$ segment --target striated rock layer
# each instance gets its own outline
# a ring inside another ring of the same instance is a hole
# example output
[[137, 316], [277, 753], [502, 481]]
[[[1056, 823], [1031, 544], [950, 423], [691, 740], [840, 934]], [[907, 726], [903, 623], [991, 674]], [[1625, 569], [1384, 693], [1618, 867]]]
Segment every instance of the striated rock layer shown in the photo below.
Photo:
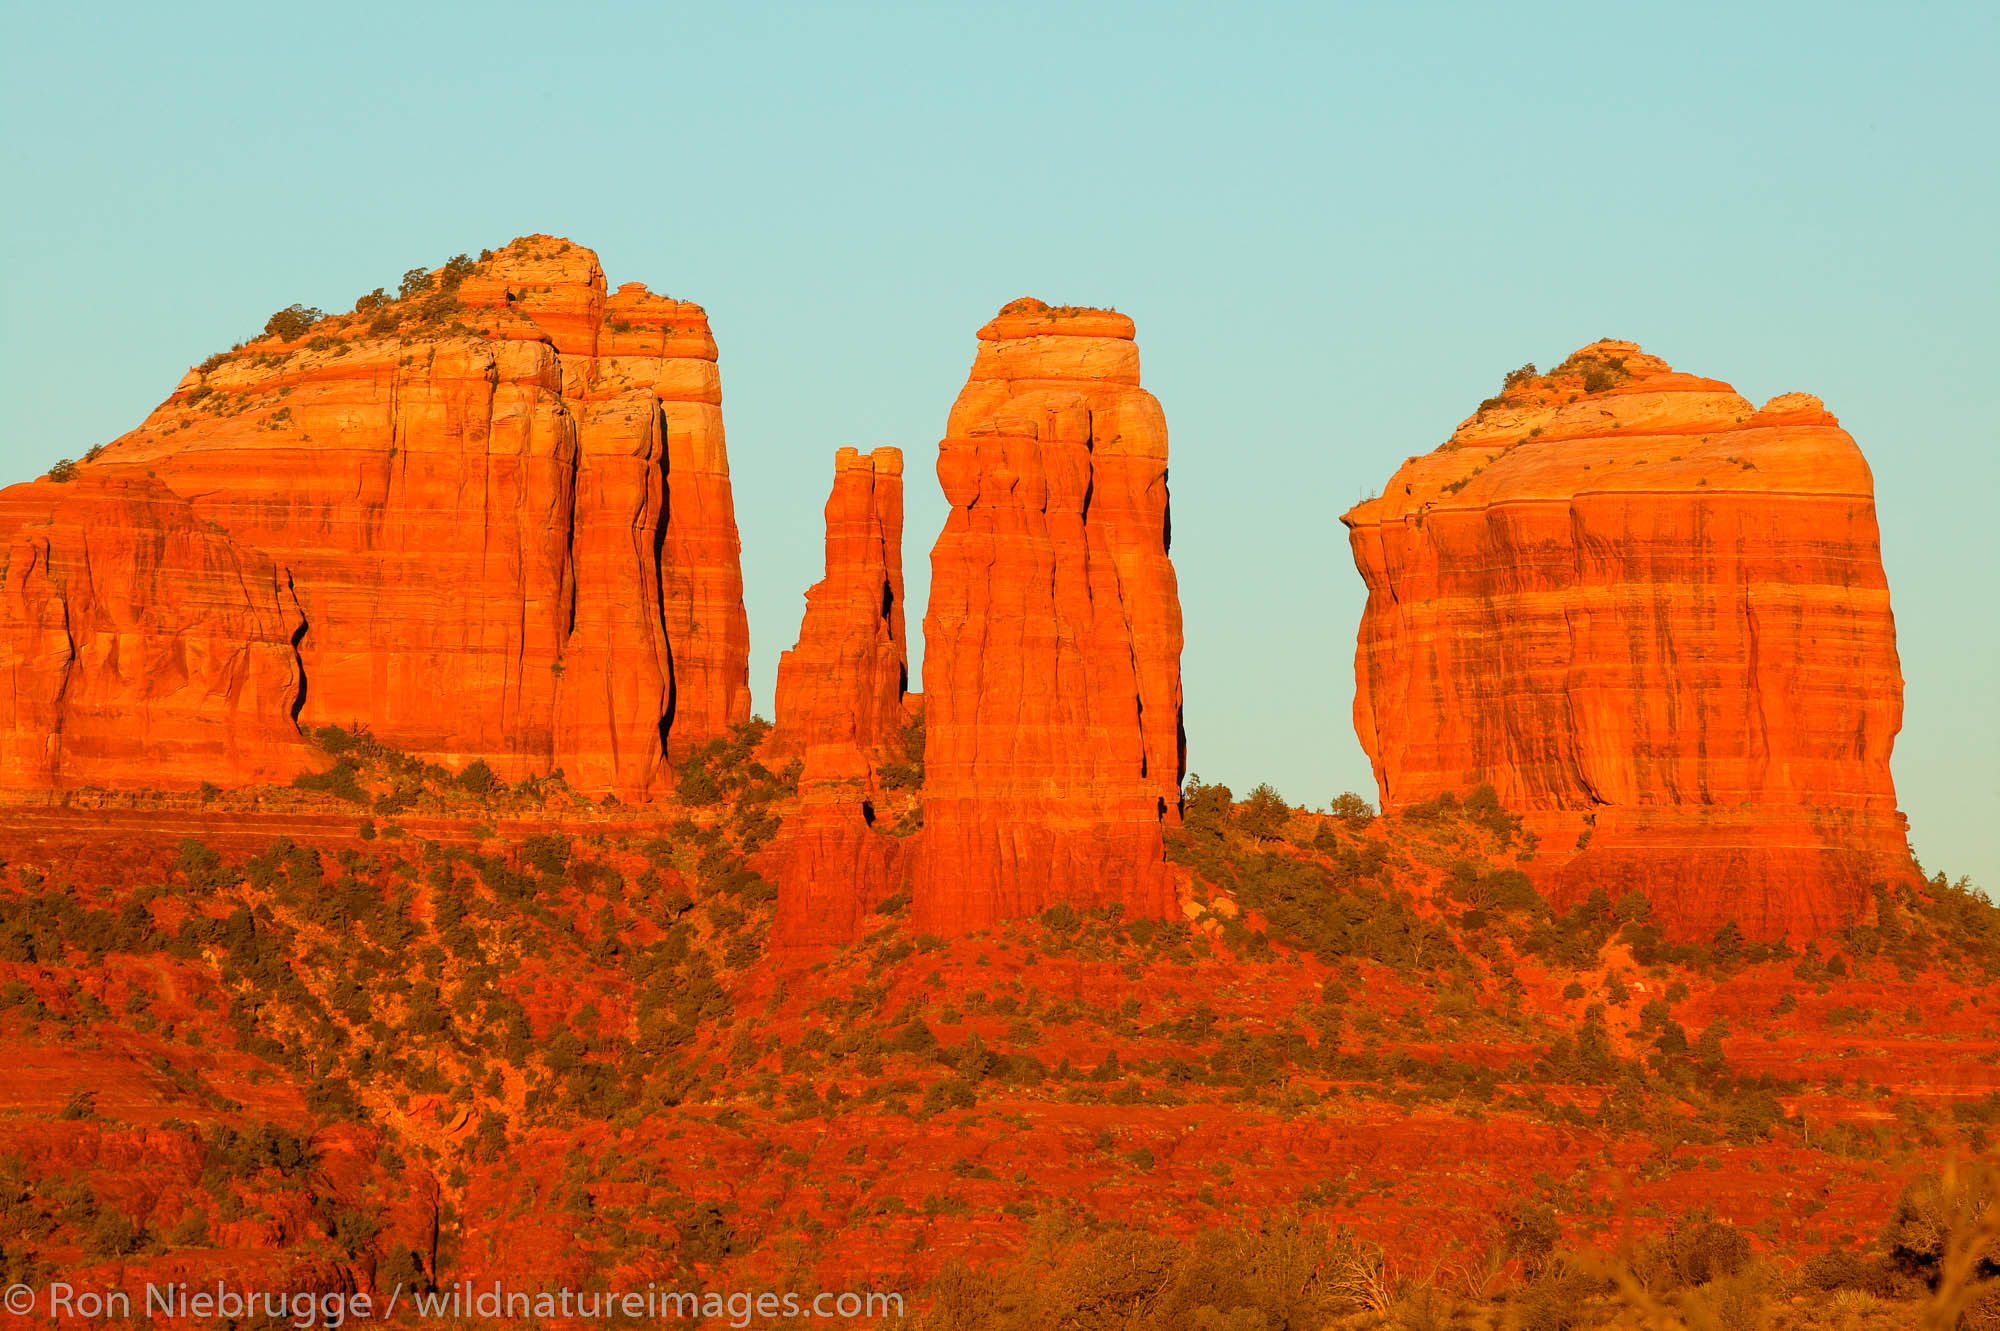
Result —
[[924, 663], [926, 726], [923, 848], [915, 885], [918, 928], [957, 933], [1064, 902], [1082, 908], [1119, 903], [1131, 914], [1165, 918], [1177, 907], [1174, 883], [1163, 854], [1163, 826], [1176, 819], [1184, 760], [1179, 663], [1182, 629], [1169, 541], [1166, 425], [1159, 403], [1141, 387], [1132, 320], [1107, 310], [1055, 308], [1023, 299], [983, 327], [970, 379], [952, 409], [937, 468], [951, 511], [933, 551]]
[[1585, 348], [1547, 377], [1525, 368], [1434, 452], [1407, 460], [1382, 493], [1345, 514], [1355, 560], [1369, 591], [1357, 649], [1355, 723], [1388, 812], [1487, 781], [1541, 838], [1533, 869], [1560, 901], [1643, 888], [1676, 935], [1705, 937], [1729, 919], [1755, 938], [1817, 934], [1863, 917], [1871, 884], [1911, 867], [1889, 768], [1903, 688], [1867, 465], [1856, 445], [1815, 397], [1787, 393], [1756, 409], [1724, 383], [1677, 372], [1631, 343], [1606, 341]]
[[796, 647], [781, 654], [777, 676], [776, 726], [765, 748], [768, 760], [800, 760], [800, 809], [787, 823], [774, 850], [779, 888], [774, 940], [786, 946], [838, 943], [854, 939], [869, 907], [894, 892], [903, 842], [876, 829], [879, 768], [899, 758], [908, 680], [902, 561], [903, 463], [901, 450], [883, 446], [864, 456], [852, 447], [837, 450], [832, 492], [826, 506], [825, 577], [810, 589]]
[[[388, 745], [455, 768], [480, 759], [508, 779], [560, 769], [580, 789], [642, 796], [660, 772], [664, 747], [676, 755], [748, 716], [747, 637], [713, 341], [702, 309], [626, 284], [608, 295], [595, 255], [564, 240], [537, 235], [420, 279], [404, 298], [366, 296], [353, 314], [270, 335], [191, 373], [145, 423], [82, 466], [86, 475], [155, 477], [234, 544], [267, 559], [296, 600], [299, 724], [365, 724]], [[166, 764], [164, 783], [240, 776]], [[47, 784], [36, 769], [7, 764], [0, 785]], [[174, 600], [182, 570], [160, 569], [161, 596]]]
[[0, 767], [15, 785], [55, 788], [83, 785], [160, 786], [163, 770], [201, 771], [219, 784], [285, 779], [305, 766], [307, 753], [292, 719], [302, 683], [292, 640], [303, 624], [289, 587], [265, 555], [241, 547], [197, 518], [191, 506], [154, 479], [88, 476], [66, 485], [46, 480], [0, 490], [0, 710]]

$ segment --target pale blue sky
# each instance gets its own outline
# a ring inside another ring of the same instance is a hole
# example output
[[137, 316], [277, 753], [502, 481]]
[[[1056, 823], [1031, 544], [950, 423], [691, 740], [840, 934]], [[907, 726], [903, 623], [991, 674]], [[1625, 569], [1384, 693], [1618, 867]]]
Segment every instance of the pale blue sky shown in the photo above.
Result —
[[1432, 448], [1513, 365], [1551, 362], [1600, 335], [1631, 337], [1684, 369], [1728, 379], [1753, 400], [1799, 388], [1825, 397], [1872, 460], [1909, 696], [1895, 773], [1923, 862], [2000, 887], [1995, 521], [2000, 201], [2000, 23], [1991, 4], [1867, 8], [1826, 2], [1788, 5], [993, 5], [971, 10], [700, 5], [9, 6], [1, 72], [0, 482], [24, 478], [134, 425], [191, 362], [248, 334], [292, 300], [337, 309], [418, 264], [545, 230], [597, 248], [610, 275], [705, 303], [720, 339], [760, 711], [820, 560], [820, 514], [836, 445], [897, 443], [913, 455], [907, 555], [918, 605], [943, 507], [928, 465], [981, 322], [1011, 297], [1113, 304], [1137, 318], [1147, 381], [1169, 412], [1192, 767], [1241, 789], [1266, 778], [1301, 803], [1373, 787], [1350, 725], [1353, 639], [1363, 595], [1336, 516], [1410, 454]]

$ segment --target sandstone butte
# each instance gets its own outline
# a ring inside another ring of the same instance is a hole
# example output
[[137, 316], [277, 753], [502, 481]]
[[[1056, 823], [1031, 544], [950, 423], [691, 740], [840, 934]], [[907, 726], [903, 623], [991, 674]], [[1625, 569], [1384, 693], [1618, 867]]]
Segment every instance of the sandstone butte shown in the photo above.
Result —
[[1064, 903], [1081, 908], [1120, 903], [1131, 916], [1166, 917], [1176, 910], [1175, 880], [1163, 856], [1163, 828], [1177, 819], [1184, 762], [1179, 661], [1183, 634], [1169, 540], [1166, 425], [1159, 403], [1142, 388], [1132, 320], [1114, 312], [1021, 300], [983, 327], [969, 381], [953, 406], [936, 468], [950, 511], [933, 551], [923, 673], [926, 726], [923, 842], [914, 873], [914, 914], [918, 928], [949, 935]]
[[455, 769], [482, 759], [507, 780], [559, 770], [580, 790], [643, 796], [664, 761], [748, 717], [747, 632], [714, 344], [703, 309], [629, 283], [608, 294], [595, 254], [562, 239], [531, 235], [479, 260], [441, 269], [405, 299], [377, 294], [287, 340], [273, 333], [191, 372], [139, 428], [96, 451], [68, 485], [44, 479], [0, 493], [6, 605], [0, 608], [8, 706], [0, 714], [0, 787], [37, 788], [133, 784], [170, 788], [280, 780], [313, 764], [298, 727], [363, 724], [386, 744]]
[[902, 451], [886, 446], [864, 455], [852, 447], [837, 450], [833, 487], [825, 509], [825, 577], [806, 593], [807, 604], [795, 648], [781, 654], [776, 685], [776, 724], [764, 751], [770, 762], [800, 761], [800, 807], [787, 821], [774, 852], [779, 891], [773, 938], [785, 946], [850, 942], [870, 907], [896, 891], [903, 842], [875, 829], [880, 768], [899, 759], [909, 682], [901, 549], [903, 518]]
[[1755, 939], [1814, 935], [1866, 916], [1873, 884], [1913, 868], [1889, 770], [1900, 719], [1902, 682], [1868, 468], [1858, 447], [1816, 397], [1790, 392], [1755, 408], [1724, 383], [1677, 372], [1629, 342], [1600, 341], [1543, 377], [1524, 366], [1436, 451], [1407, 460], [1382, 493], [1343, 517], [1368, 594], [1356, 655], [1355, 729], [1373, 764], [1385, 813], [1488, 782], [1540, 839], [1530, 871], [1563, 904], [1602, 886], [1614, 897], [1642, 888], [1677, 935], [1706, 936], [1730, 920]]

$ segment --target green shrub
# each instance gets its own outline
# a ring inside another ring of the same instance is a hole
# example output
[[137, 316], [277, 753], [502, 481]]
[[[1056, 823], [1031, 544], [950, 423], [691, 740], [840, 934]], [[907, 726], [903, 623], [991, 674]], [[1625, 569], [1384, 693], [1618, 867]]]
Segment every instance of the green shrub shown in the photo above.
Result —
[[474, 795], [483, 797], [491, 793], [499, 783], [494, 772], [484, 759], [476, 759], [455, 775], [455, 781], [461, 788]]
[[208, 1215], [201, 1207], [193, 1207], [183, 1214], [166, 1235], [167, 1242], [176, 1247], [207, 1247], [210, 1241]]
[[89, 1248], [95, 1255], [105, 1258], [122, 1257], [136, 1252], [143, 1244], [145, 1237], [143, 1229], [122, 1212], [114, 1208], [99, 1210], [90, 1231]]
[[1748, 1236], [1704, 1207], [1677, 1217], [1664, 1232], [1641, 1247], [1634, 1270], [1651, 1290], [1661, 1291], [1697, 1287], [1738, 1272], [1748, 1264], [1751, 1255]]
[[1284, 824], [1291, 814], [1291, 809], [1276, 789], [1267, 783], [1261, 783], [1251, 791], [1240, 812], [1241, 823], [1245, 831], [1261, 840], [1275, 840], [1280, 838]]
[[926, 738], [924, 709], [918, 707], [902, 730], [900, 738], [901, 761], [890, 763], [881, 768], [878, 774], [886, 789], [913, 789], [922, 787], [924, 776], [924, 757]]
[[264, 334], [286, 342], [294, 341], [304, 336], [313, 325], [325, 317], [322, 311], [295, 303], [271, 315], [264, 327]]
[[340, 799], [359, 804], [367, 804], [371, 796], [359, 783], [358, 768], [351, 755], [342, 755], [328, 771], [316, 773], [301, 773], [293, 779], [292, 784], [296, 789], [329, 793]]
[[1198, 775], [1190, 774], [1183, 788], [1183, 820], [1191, 830], [1219, 832], [1226, 823], [1233, 810], [1233, 792], [1229, 786], [1219, 783], [1209, 784], [1202, 782]]
[[1358, 831], [1371, 823], [1376, 813], [1370, 802], [1352, 791], [1344, 792], [1333, 800], [1329, 807], [1330, 814], [1351, 829]]

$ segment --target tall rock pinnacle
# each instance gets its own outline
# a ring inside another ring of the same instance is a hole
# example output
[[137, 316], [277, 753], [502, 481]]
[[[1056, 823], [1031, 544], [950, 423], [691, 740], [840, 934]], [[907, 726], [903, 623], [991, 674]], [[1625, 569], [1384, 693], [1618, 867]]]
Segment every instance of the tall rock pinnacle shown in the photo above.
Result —
[[776, 851], [780, 890], [775, 934], [783, 945], [850, 941], [869, 907], [894, 890], [890, 879], [904, 844], [874, 828], [879, 768], [900, 757], [908, 674], [901, 547], [903, 511], [902, 453], [886, 446], [865, 456], [852, 447], [837, 450], [833, 489], [825, 508], [825, 577], [809, 591], [797, 646], [781, 655], [777, 679], [777, 722], [765, 751], [771, 760], [800, 759], [800, 811], [788, 822]]
[[923, 844], [914, 905], [919, 928], [956, 933], [1064, 903], [1083, 908], [1120, 902], [1130, 915], [1167, 916], [1176, 907], [1173, 880], [1163, 854], [1163, 828], [1176, 818], [1184, 758], [1179, 660], [1183, 634], [1169, 542], [1166, 423], [1158, 402], [1141, 387], [1132, 320], [1119, 313], [1021, 300], [983, 327], [969, 381], [952, 409], [936, 468], [951, 511], [933, 551], [924, 663], [926, 728]]

